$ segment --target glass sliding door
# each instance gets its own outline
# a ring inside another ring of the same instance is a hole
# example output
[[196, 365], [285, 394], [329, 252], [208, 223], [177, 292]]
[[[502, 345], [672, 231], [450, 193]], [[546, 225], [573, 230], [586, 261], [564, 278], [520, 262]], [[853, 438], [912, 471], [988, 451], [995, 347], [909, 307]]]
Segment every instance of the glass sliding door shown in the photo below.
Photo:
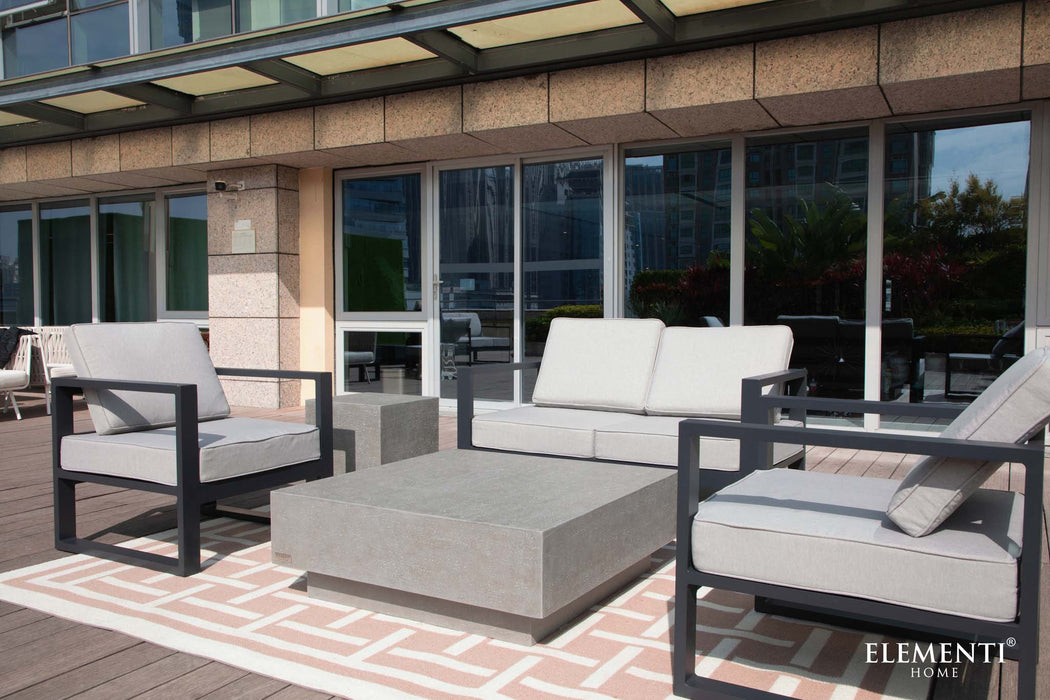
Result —
[[[867, 233], [868, 161], [868, 130], [796, 135], [748, 142], [746, 154], [746, 182], [747, 232], [745, 252], [745, 324], [782, 324], [791, 327], [795, 341], [789, 366], [808, 369], [809, 393], [818, 396], [852, 398], [864, 397], [865, 299], [865, 270]], [[901, 376], [888, 383], [883, 399], [895, 399], [907, 384], [908, 376]], [[902, 344], [914, 343], [913, 333], [906, 331]]]
[[0, 209], [0, 325], [34, 325], [34, 309], [32, 212], [29, 207]]
[[[923, 381], [912, 384], [910, 393], [898, 398], [914, 401], [970, 401], [1024, 353], [1027, 207], [1030, 123], [1026, 120], [988, 124], [959, 123], [896, 125], [886, 128], [883, 330], [883, 394], [898, 374], [919, 372]], [[901, 333], [889, 331], [895, 325], [913, 329], [921, 344], [903, 344]]]
[[204, 194], [170, 196], [166, 199], [167, 213], [167, 223], [164, 272], [165, 310], [169, 312], [200, 312], [205, 316], [208, 309], [207, 198]]
[[40, 262], [41, 284], [41, 315], [43, 325], [64, 325], [92, 321], [91, 248], [90, 209], [87, 200], [46, 203], [40, 206]]
[[152, 279], [152, 230], [154, 197], [148, 198], [99, 200], [97, 222], [98, 238], [99, 317], [102, 322], [134, 322], [155, 320], [155, 286]]
[[[560, 316], [601, 318], [603, 314], [603, 159], [594, 158], [548, 163], [525, 164], [522, 169], [522, 315], [526, 360], [542, 358], [551, 319]], [[530, 400], [536, 373], [526, 372], [523, 401]]]
[[713, 146], [702, 150], [677, 152], [628, 154], [625, 164], [625, 312], [630, 317], [657, 317], [669, 325], [709, 326], [729, 325], [730, 234], [732, 171], [731, 149], [724, 146]]
[[[454, 398], [456, 394], [455, 378], [458, 366], [478, 362], [508, 362], [512, 359], [514, 343], [515, 274], [514, 233], [514, 167], [509, 165], [442, 171], [439, 175], [438, 214], [440, 247], [439, 260], [441, 375], [441, 397]], [[475, 395], [480, 399], [509, 401], [514, 399], [513, 372], [496, 376], [480, 375], [475, 384]]]

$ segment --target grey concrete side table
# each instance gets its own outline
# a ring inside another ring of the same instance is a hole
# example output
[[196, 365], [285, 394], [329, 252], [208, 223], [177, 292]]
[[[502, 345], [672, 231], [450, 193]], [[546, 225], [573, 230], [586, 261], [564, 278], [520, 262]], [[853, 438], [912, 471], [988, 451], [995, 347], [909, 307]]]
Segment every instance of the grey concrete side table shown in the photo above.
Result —
[[[438, 398], [376, 393], [359, 393], [333, 397], [334, 459], [334, 472], [338, 474], [360, 470], [438, 451]], [[313, 423], [315, 414], [314, 399], [306, 401], [306, 420]]]

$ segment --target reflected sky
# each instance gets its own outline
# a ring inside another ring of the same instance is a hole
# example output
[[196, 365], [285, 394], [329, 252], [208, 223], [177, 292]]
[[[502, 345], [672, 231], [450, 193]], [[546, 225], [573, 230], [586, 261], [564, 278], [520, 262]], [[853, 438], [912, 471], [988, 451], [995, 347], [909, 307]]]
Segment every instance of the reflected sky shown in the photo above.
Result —
[[1029, 153], [1029, 121], [1008, 123], [936, 131], [934, 160], [931, 178], [931, 188], [933, 192], [946, 190], [951, 179], [958, 179], [962, 184], [972, 171], [983, 181], [990, 178], [998, 185], [1003, 196], [1010, 197], [1024, 194]]

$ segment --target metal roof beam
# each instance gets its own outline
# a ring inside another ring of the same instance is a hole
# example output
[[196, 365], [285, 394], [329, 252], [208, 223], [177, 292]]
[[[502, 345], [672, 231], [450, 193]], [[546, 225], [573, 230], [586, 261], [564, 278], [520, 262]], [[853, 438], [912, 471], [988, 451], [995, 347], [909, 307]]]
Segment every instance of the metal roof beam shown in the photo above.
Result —
[[28, 118], [62, 127], [69, 130], [82, 131], [85, 127], [85, 116], [77, 112], [38, 102], [24, 102], [3, 107], [5, 111]]
[[316, 74], [280, 59], [267, 59], [248, 63], [242, 67], [253, 72], [297, 89], [310, 96], [318, 96], [322, 94], [322, 81]]
[[160, 86], [146, 83], [112, 87], [109, 92], [152, 105], [164, 108], [180, 114], [191, 114], [193, 110], [193, 97]]
[[659, 36], [661, 41], [670, 43], [676, 40], [677, 19], [660, 0], [619, 0], [625, 6]]
[[454, 35], [444, 30], [431, 30], [404, 37], [420, 47], [444, 59], [457, 65], [465, 72], [469, 74], [475, 74], [478, 69], [479, 51]]

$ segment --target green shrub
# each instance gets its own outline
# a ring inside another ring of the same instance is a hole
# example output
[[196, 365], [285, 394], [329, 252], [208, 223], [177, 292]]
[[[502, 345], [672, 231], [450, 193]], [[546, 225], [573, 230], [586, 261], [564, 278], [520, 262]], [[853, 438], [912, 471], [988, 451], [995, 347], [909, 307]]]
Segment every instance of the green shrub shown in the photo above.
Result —
[[526, 341], [535, 342], [545, 342], [547, 338], [551, 321], [558, 317], [583, 318], [601, 318], [603, 314], [602, 305], [563, 305], [544, 311], [541, 315], [525, 319], [525, 333]]

